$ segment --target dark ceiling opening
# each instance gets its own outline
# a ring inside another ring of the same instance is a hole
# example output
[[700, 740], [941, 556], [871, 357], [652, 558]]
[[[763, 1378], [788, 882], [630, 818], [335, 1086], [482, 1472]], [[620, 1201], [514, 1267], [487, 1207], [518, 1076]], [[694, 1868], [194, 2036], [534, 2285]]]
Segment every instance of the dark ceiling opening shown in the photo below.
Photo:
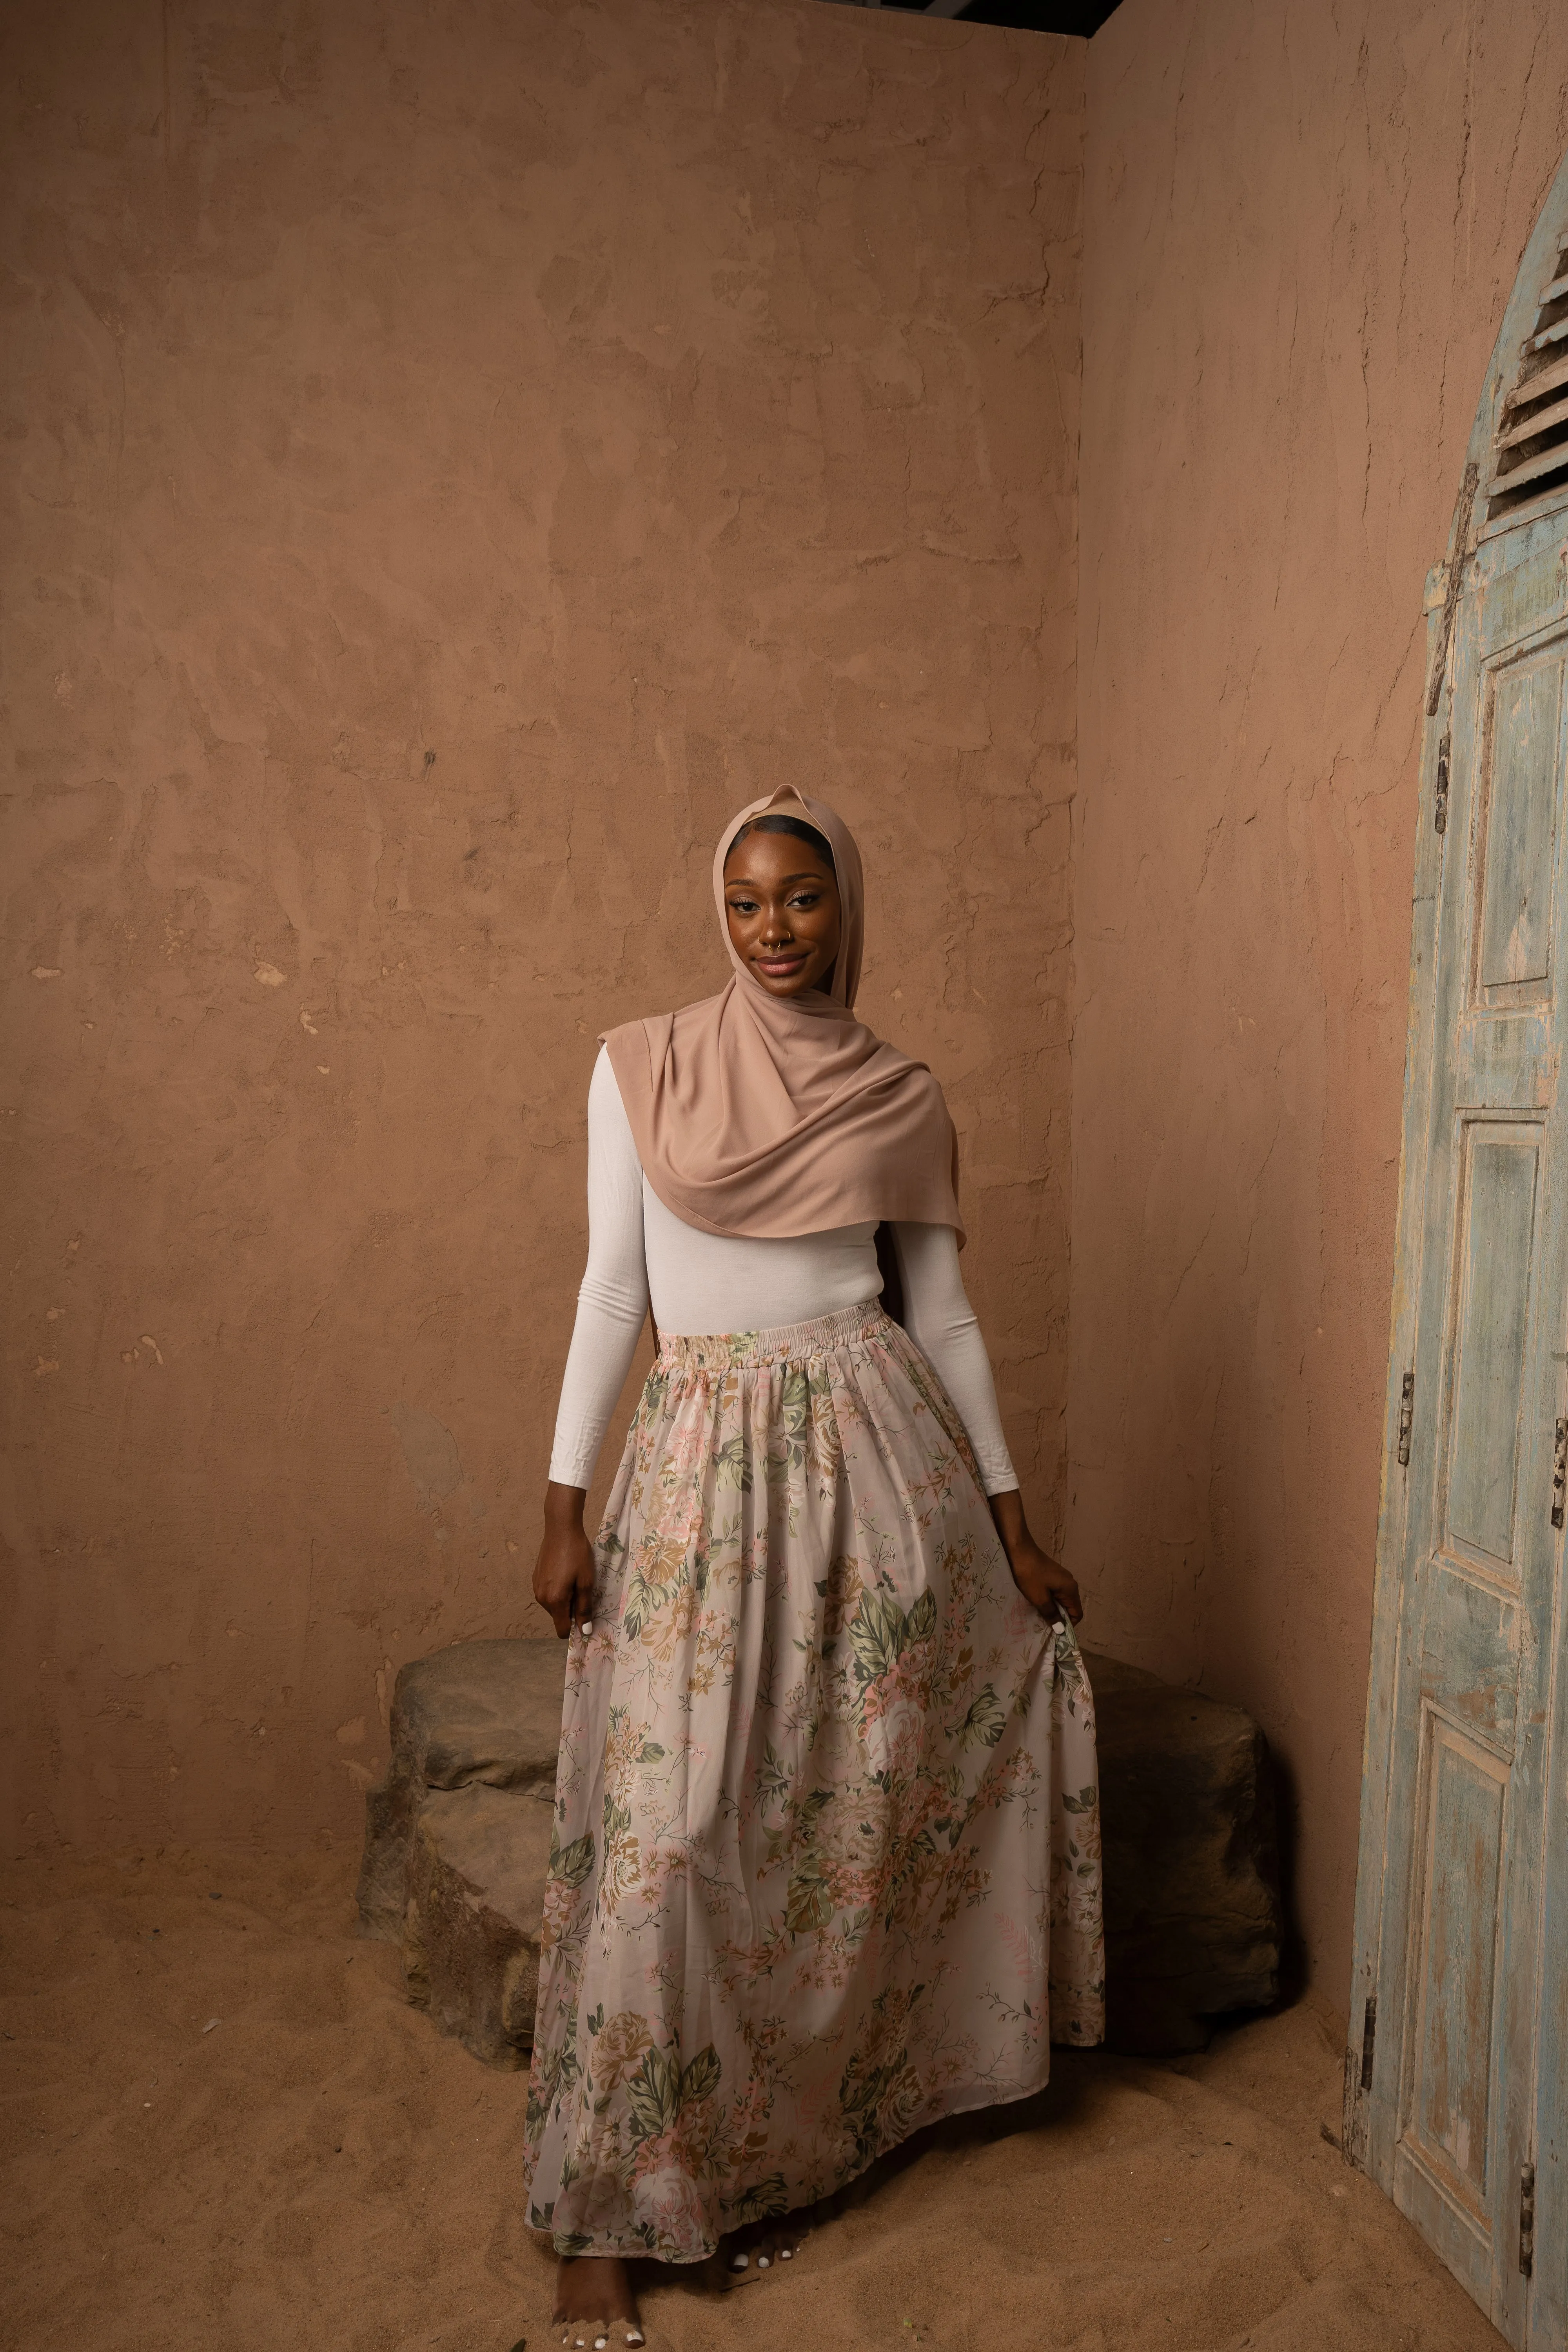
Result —
[[977, 23], [1082, 37], [1090, 37], [1114, 11], [1118, 0], [971, 0], [971, 5], [962, 5], [962, 0], [935, 0], [935, 5], [926, 5], [926, 0], [840, 0], [840, 5], [900, 6], [906, 13], [925, 13], [964, 23]]

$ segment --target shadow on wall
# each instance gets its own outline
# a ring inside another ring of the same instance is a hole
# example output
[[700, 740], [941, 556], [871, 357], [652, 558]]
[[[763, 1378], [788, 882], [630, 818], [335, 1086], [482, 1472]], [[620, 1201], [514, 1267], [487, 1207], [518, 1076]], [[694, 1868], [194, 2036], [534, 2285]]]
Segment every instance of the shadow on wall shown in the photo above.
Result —
[[1281, 1911], [1279, 1975], [1279, 1996], [1282, 2005], [1294, 2000], [1307, 1990], [1310, 1975], [1310, 1956], [1300, 1916], [1298, 1881], [1300, 1790], [1297, 1775], [1289, 1760], [1270, 1745], [1268, 1752], [1275, 1811], [1275, 1831]]

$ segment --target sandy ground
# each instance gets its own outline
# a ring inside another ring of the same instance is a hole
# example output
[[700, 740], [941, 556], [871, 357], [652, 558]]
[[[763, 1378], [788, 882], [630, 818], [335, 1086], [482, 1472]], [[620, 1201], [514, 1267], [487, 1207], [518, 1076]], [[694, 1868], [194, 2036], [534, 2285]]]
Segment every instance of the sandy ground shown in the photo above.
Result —
[[[5, 2107], [0, 2341], [15, 2352], [183, 2352], [186, 2349], [493, 2352], [550, 2345], [549, 2261], [518, 2220], [522, 2079], [485, 2070], [404, 2002], [395, 1951], [354, 1936], [350, 1858], [338, 1852], [282, 1861], [190, 1854], [11, 1869], [0, 1909], [0, 2054]], [[657, 2287], [645, 2305], [651, 2352], [899, 2347], [1072, 2347], [1074, 2351], [1477, 2352], [1502, 2342], [1371, 2184], [1347, 2169], [1319, 2127], [1337, 2120], [1339, 2032], [1311, 2002], [1226, 2033], [1205, 2057], [1165, 2064], [1060, 2052], [1051, 2089], [1035, 2103], [925, 2135], [848, 2198], [793, 2267], [726, 2296], [685, 2278]]]

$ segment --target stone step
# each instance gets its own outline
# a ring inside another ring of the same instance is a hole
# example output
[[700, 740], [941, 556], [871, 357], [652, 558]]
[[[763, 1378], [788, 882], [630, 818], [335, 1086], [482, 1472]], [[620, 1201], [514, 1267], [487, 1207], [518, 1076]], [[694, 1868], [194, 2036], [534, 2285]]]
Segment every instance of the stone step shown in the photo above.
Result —
[[432, 1791], [420, 1811], [407, 1853], [407, 1899], [403, 1925], [402, 1958], [410, 2000], [427, 2010], [436, 2024], [488, 2063], [513, 2068], [526, 2063], [531, 2044], [538, 1981], [540, 1932], [553, 1816], [553, 1783], [500, 1789], [474, 1781], [449, 1792]]
[[[392, 1708], [392, 1759], [384, 1781], [367, 1792], [366, 1843], [358, 1895], [364, 1933], [401, 1943], [408, 1995], [486, 2063], [517, 2068], [530, 2047], [566, 1652], [552, 1639], [463, 1643], [403, 1667]], [[1214, 2017], [1277, 1998], [1281, 1919], [1272, 1771], [1262, 1733], [1245, 1712], [1098, 1654], [1085, 1653], [1099, 1722], [1107, 1948], [1108, 2039], [1113, 2048], [1152, 2054], [1203, 2048]]]
[[1268, 2005], [1278, 1997], [1282, 1918], [1273, 1769], [1262, 1732], [1246, 1711], [1088, 1650], [1084, 1660], [1095, 1696], [1100, 1764], [1107, 1969], [1107, 2042], [1121, 2052], [1167, 2054], [1205, 2047], [1213, 2019], [1233, 2010]]
[[383, 1781], [367, 1791], [366, 1841], [357, 1892], [364, 1933], [384, 1940], [400, 1941], [404, 1928], [409, 1844], [415, 1824], [431, 1791], [448, 1791], [477, 1783], [506, 1790], [554, 1780], [559, 1738], [566, 1646], [552, 1635], [542, 1639], [481, 1640], [458, 1643], [405, 1665], [397, 1675], [391, 1714], [391, 1762]]

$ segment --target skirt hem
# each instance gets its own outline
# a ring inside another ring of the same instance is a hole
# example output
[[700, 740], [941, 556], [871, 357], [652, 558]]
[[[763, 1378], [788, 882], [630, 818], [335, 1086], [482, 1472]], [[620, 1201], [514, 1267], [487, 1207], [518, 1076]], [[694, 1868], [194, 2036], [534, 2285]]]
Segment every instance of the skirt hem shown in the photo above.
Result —
[[[756, 2219], [779, 2221], [793, 2212], [807, 2211], [852, 2186], [880, 2161], [925, 2131], [965, 2115], [1009, 2107], [1037, 2096], [1048, 2087], [1050, 2073], [1048, 2065], [1039, 2080], [1029, 2087], [997, 2095], [960, 2099], [913, 2125], [908, 2132], [889, 2141], [832, 2186], [814, 2197]], [[693, 2268], [711, 2260], [731, 2231], [725, 2231], [703, 2252], [679, 2254], [656, 2252], [642, 2242], [584, 2246], [573, 2240], [569, 2258], [651, 2261], [668, 2268]], [[530, 2223], [531, 2233], [559, 2255], [563, 2252], [551, 2231]], [[1051, 2048], [1089, 2047], [1092, 2044], [1054, 2042]], [[734, 2225], [738, 2229], [754, 2226], [750, 2221]]]

